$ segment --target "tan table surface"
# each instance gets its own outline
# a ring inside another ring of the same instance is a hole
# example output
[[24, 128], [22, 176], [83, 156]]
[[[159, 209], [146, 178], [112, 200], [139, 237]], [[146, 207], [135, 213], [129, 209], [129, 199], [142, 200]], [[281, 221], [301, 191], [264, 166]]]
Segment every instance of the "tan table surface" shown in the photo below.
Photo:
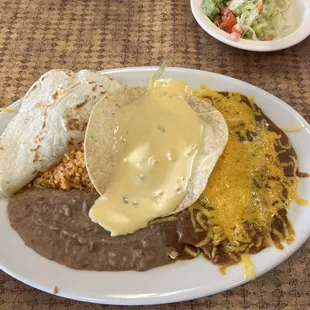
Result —
[[[271, 53], [257, 53], [238, 50], [219, 43], [203, 31], [196, 23], [191, 13], [189, 0], [168, 0], [162, 1], [140, 0], [14, 0], [1, 0], [0, 5], [0, 106], [4, 106], [21, 97], [33, 82], [43, 73], [53, 68], [65, 68], [75, 70], [86, 68], [101, 69], [131, 66], [160, 65], [163, 61], [170, 66], [186, 67], [211, 71], [238, 78], [265, 89], [290, 104], [310, 122], [310, 38], [288, 50]], [[145, 309], [167, 310], [174, 309], [182, 310], [203, 309], [310, 309], [310, 239], [300, 250], [277, 268], [263, 276], [243, 286], [221, 294], [192, 301], [168, 305], [143, 307]], [[0, 272], [0, 310], [9, 309], [55, 309], [59, 310], [98, 309], [124, 309], [121, 307], [94, 305], [68, 300], [47, 294], [31, 288]], [[141, 307], [128, 307], [133, 310]]]

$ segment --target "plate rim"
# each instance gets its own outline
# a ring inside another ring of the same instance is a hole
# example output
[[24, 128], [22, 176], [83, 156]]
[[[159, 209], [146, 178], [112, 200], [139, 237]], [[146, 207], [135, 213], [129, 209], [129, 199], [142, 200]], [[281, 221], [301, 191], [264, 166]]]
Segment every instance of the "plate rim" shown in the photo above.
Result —
[[[140, 296], [136, 298], [128, 296], [114, 297], [108, 296], [100, 299], [77, 296], [58, 293], [57, 296], [64, 297], [70, 299], [101, 304], [120, 305], [143, 305], [162, 304], [185, 301], [212, 295], [234, 288], [250, 281], [250, 279], [242, 280], [222, 289], [207, 293], [205, 291], [205, 287], [203, 286], [165, 294], [157, 294], [157, 296]], [[180, 67], [167, 67], [166, 72], [184, 73], [189, 72], [196, 74], [205, 74], [217, 76], [228, 81], [232, 80], [236, 83], [245, 85], [250, 91], [259, 92], [272, 97], [276, 101], [284, 107], [299, 120], [301, 120], [305, 125], [309, 133], [310, 131], [310, 125], [299, 113], [284, 101], [268, 92], [263, 89], [241, 80], [229, 76], [207, 71]], [[267, 268], [263, 268], [258, 274], [258, 277], [273, 269], [284, 261], [299, 249], [306, 241], [310, 235], [310, 229], [309, 232], [299, 239], [298, 244], [295, 242], [290, 246], [281, 260], [278, 260]], [[133, 72], [152, 72], [159, 68], [156, 66], [143, 66], [139, 67], [127, 67], [103, 70], [101, 72], [108, 74], [112, 73]], [[0, 258], [0, 269], [16, 279], [35, 288], [48, 293], [52, 294], [49, 288], [38, 285], [21, 276], [14, 274], [14, 272], [3, 266]]]
[[190, 4], [192, 13], [196, 21], [202, 29], [206, 32], [211, 36], [219, 41], [232, 47], [237, 48], [243, 50], [261, 52], [271, 52], [286, 49], [298, 44], [307, 38], [310, 34], [310, 2], [304, 1], [304, 4], [306, 8], [306, 14], [304, 19], [299, 29], [295, 31], [291, 34], [285, 37], [272, 41], [256, 41], [245, 39], [239, 39], [238, 41], [234, 41], [229, 38], [229, 34], [218, 28], [202, 11], [201, 6], [204, 0], [191, 0], [191, 4]]

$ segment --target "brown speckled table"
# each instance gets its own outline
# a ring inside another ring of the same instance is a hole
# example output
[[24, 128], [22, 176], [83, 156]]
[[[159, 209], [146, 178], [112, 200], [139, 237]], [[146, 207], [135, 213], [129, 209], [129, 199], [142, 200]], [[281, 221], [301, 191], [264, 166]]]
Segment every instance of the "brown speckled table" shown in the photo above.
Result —
[[[241, 51], [224, 45], [207, 35], [197, 24], [191, 14], [189, 0], [167, 0], [161, 1], [137, 0], [0, 0], [0, 106], [4, 106], [21, 97], [32, 83], [43, 73], [53, 68], [63, 68], [78, 70], [85, 68], [98, 69], [148, 65], [158, 65], [165, 61], [166, 65], [194, 68], [216, 72], [238, 78], [265, 89], [288, 103], [310, 121], [310, 38], [296, 46], [284, 51], [269, 53], [257, 53]], [[310, 309], [310, 239], [304, 246], [288, 260], [269, 273], [241, 287], [213, 296], [191, 301], [167, 305], [143, 307], [150, 310], [235, 309]], [[124, 307], [93, 305], [67, 300], [38, 291], [19, 282], [0, 271], [0, 310], [25, 310], [54, 309], [58, 310], [99, 309], [123, 309]], [[140, 309], [140, 307], [127, 307], [131, 309]]]

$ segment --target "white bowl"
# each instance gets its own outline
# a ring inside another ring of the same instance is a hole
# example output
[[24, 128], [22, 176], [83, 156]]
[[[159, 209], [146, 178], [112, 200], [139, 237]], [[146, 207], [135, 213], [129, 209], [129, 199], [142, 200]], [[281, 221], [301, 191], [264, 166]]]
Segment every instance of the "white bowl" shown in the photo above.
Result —
[[237, 41], [230, 40], [229, 34], [217, 27], [204, 13], [202, 9], [202, 4], [204, 0], [191, 0], [191, 8], [194, 16], [199, 25], [210, 35], [220, 41], [233, 47], [245, 50], [263, 52], [274, 51], [287, 48], [297, 44], [310, 35], [310, 0], [292, 0], [292, 3], [286, 15], [286, 19], [290, 27], [286, 31], [281, 39], [270, 41], [257, 41], [246, 39], [240, 39]]

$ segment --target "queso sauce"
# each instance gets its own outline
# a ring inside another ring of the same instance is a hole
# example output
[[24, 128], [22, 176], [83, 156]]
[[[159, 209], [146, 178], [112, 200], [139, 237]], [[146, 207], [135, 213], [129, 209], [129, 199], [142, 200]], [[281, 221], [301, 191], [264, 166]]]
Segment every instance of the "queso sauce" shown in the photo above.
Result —
[[[230, 135], [228, 145], [210, 177], [206, 191], [200, 200], [188, 209], [169, 217], [154, 220], [147, 227], [129, 235], [113, 237], [99, 225], [92, 222], [88, 216], [89, 210], [99, 196], [95, 193], [76, 190], [67, 192], [51, 189], [29, 188], [10, 199], [8, 210], [11, 224], [27, 244], [41, 255], [72, 268], [95, 270], [145, 270], [173, 262], [178, 259], [193, 259], [201, 252], [215, 264], [226, 266], [250, 259], [246, 255], [256, 253], [274, 242], [281, 249], [283, 241], [290, 242], [294, 239], [294, 232], [287, 218], [287, 209], [292, 199], [298, 198], [296, 194], [298, 179], [297, 156], [286, 135], [268, 119], [250, 99], [237, 93], [221, 93], [206, 91], [199, 95], [210, 102], [222, 113], [227, 121]], [[231, 195], [214, 195], [228, 185], [235, 186], [229, 176], [241, 171], [242, 165], [237, 162], [238, 158], [230, 150], [248, 152], [249, 157], [259, 139], [266, 139], [267, 134], [269, 143], [259, 150], [267, 157], [273, 156], [269, 170], [272, 174], [258, 161], [243, 162], [256, 173], [249, 174], [244, 170], [236, 181], [244, 185], [240, 190], [239, 195], [244, 195], [237, 202]], [[238, 228], [230, 227], [221, 215], [226, 209], [230, 212], [228, 217], [232, 218]], [[251, 209], [256, 207], [260, 209], [256, 217], [244, 218]], [[238, 119], [232, 115], [243, 112], [243, 116]], [[225, 168], [230, 163], [229, 169]], [[250, 165], [255, 162], [255, 167]]]
[[111, 232], [111, 236], [125, 235], [136, 231], [147, 226], [150, 220], [169, 214], [180, 204], [186, 195], [188, 186], [191, 181], [192, 171], [195, 158], [199, 150], [202, 137], [203, 122], [198, 115], [190, 106], [184, 97], [190, 90], [185, 82], [174, 80], [155, 81], [152, 88], [147, 90], [139, 99], [117, 111], [114, 116], [113, 156], [114, 169], [111, 181], [101, 197], [97, 199], [89, 214], [92, 220]]

